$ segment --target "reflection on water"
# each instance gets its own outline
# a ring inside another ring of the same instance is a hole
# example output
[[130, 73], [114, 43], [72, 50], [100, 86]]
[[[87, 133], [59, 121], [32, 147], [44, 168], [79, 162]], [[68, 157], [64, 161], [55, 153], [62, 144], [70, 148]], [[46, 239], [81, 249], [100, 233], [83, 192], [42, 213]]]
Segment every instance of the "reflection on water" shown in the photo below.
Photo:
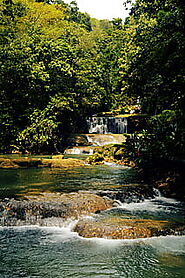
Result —
[[82, 190], [87, 190], [104, 189], [122, 185], [135, 182], [138, 182], [138, 174], [136, 170], [122, 167], [96, 166], [89, 166], [76, 169], [69, 169], [33, 168], [28, 169], [0, 170], [1, 179], [0, 184], [0, 198], [9, 197], [13, 197], [21, 195], [31, 194], [39, 192], [47, 191], [56, 192], [54, 191], [63, 192], [68, 192]]

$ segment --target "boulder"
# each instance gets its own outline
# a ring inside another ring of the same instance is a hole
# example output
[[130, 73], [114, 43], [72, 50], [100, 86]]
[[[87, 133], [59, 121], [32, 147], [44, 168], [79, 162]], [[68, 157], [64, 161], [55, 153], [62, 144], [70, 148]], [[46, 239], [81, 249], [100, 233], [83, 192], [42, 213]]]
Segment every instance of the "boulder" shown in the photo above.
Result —
[[0, 225], [4, 226], [25, 225], [47, 225], [48, 220], [51, 226], [56, 224], [51, 222], [52, 218], [56, 218], [59, 220], [63, 221], [69, 218], [78, 219], [82, 215], [89, 215], [98, 211], [105, 210], [112, 207], [112, 202], [94, 194], [86, 193], [72, 193], [66, 194], [48, 193], [44, 193], [37, 196], [26, 196], [26, 200], [19, 201], [14, 199], [0, 202]]
[[12, 161], [13, 160], [8, 159], [0, 158], [0, 169], [16, 169], [21, 167], [19, 166]]
[[168, 225], [168, 221], [159, 221], [146, 219], [125, 219], [114, 217], [108, 218], [102, 219], [103, 218], [87, 219], [83, 219], [78, 222], [74, 229], [80, 236], [87, 238], [91, 238], [95, 237], [99, 238], [118, 239], [129, 239], [146, 238], [151, 237], [157, 235]]
[[102, 197], [107, 197], [113, 200], [121, 201], [123, 203], [136, 203], [144, 201], [146, 199], [151, 199], [158, 195], [159, 193], [152, 187], [147, 185], [133, 184], [125, 184], [127, 185], [122, 185], [122, 187], [121, 189], [111, 190], [102, 190], [92, 192]]
[[37, 196], [27, 196], [28, 201], [40, 202], [44, 204], [50, 202], [48, 203], [57, 204], [59, 207], [61, 204], [70, 209], [66, 212], [65, 218], [66, 217], [77, 217], [83, 215], [89, 215], [89, 214], [105, 210], [111, 208], [113, 205], [113, 201], [112, 201], [91, 193], [81, 192], [76, 192], [72, 193], [65, 194], [49, 193], [42, 193], [41, 195]]

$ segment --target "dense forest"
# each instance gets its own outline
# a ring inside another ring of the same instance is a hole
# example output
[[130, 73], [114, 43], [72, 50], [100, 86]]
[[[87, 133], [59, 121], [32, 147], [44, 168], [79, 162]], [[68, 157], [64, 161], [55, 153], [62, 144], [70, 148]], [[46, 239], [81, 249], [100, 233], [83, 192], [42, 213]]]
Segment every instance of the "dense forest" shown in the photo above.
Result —
[[83, 132], [83, 121], [86, 117], [102, 111], [112, 111], [116, 113], [129, 113], [130, 109], [139, 105], [141, 112], [147, 114], [147, 124], [142, 132], [128, 137], [127, 155], [140, 163], [162, 158], [171, 160], [184, 158], [185, 152], [184, 142], [185, 138], [185, 11], [183, 0], [150, 0], [123, 1], [125, 6], [132, 4], [130, 14], [123, 23], [119, 17], [112, 20], [99, 20], [92, 18], [87, 14], [79, 11], [76, 1], [72, 1], [70, 5], [60, 0], [53, 1], [17, 0], [1, 0], [0, 11], [1, 15], [0, 64], [1, 73], [0, 80], [0, 153], [9, 152], [13, 150], [26, 151], [33, 153], [61, 151], [66, 137], [69, 133]]

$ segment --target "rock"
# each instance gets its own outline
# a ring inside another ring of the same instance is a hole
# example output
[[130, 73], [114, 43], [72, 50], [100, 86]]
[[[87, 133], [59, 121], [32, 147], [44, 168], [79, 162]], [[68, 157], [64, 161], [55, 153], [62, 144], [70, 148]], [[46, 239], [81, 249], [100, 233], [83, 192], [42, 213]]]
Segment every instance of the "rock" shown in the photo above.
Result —
[[63, 159], [63, 156], [61, 155], [59, 156], [53, 156], [52, 159], [38, 159], [26, 157], [14, 159], [0, 158], [0, 168], [3, 169], [15, 169], [19, 168], [42, 167], [64, 168], [76, 167], [80, 167], [85, 166], [85, 162], [81, 160], [77, 159], [73, 159], [71, 158], [67, 159]]
[[42, 163], [47, 165], [53, 168], [66, 168], [77, 167], [81, 167], [85, 166], [85, 162], [82, 160], [69, 158], [67, 159], [56, 159], [52, 158], [54, 159], [44, 159], [43, 158]]
[[64, 159], [64, 155], [59, 154], [61, 155], [54, 155], [53, 154], [52, 159]]
[[121, 144], [126, 141], [126, 137], [122, 134], [96, 134], [90, 133], [92, 134], [86, 134], [88, 141], [91, 145], [98, 146], [103, 146], [113, 144]]
[[67, 138], [68, 145], [71, 146], [88, 146], [91, 144], [88, 141], [87, 136], [82, 134], [75, 134], [71, 135], [71, 136]]
[[25, 168], [34, 167], [38, 167], [42, 165], [42, 160], [40, 159], [36, 159], [25, 157], [21, 158], [13, 159], [1, 158], [0, 161], [0, 168], [4, 169], [8, 169]]
[[153, 188], [153, 187], [146, 185], [133, 184], [131, 185], [126, 185], [121, 188], [123, 189], [109, 190], [105, 190], [95, 191], [96, 194], [102, 197], [107, 197], [113, 200], [117, 200], [122, 202], [123, 203], [132, 203], [132, 202], [136, 203], [144, 201], [146, 199], [150, 199], [155, 197], [157, 193]]
[[42, 161], [41, 159], [37, 159], [25, 157], [25, 158], [14, 159], [11, 161], [20, 167], [26, 168], [33, 167], [37, 167], [42, 165]]
[[45, 204], [45, 203], [49, 202], [56, 203], [59, 205], [61, 204], [71, 208], [66, 213], [66, 217], [68, 217], [72, 216], [77, 217], [81, 215], [86, 215], [111, 208], [113, 204], [114, 203], [110, 200], [105, 199], [97, 195], [89, 193], [85, 193], [76, 192], [72, 193], [66, 194], [44, 193], [39, 196], [27, 196], [27, 199], [31, 201], [32, 200], [41, 202]]
[[122, 160], [124, 157], [125, 148], [121, 146], [116, 150], [115, 150], [114, 154], [114, 158], [117, 160]]
[[99, 196], [93, 194], [87, 193], [74, 193], [66, 194], [48, 193], [44, 193], [38, 196], [27, 196], [27, 200], [20, 201], [14, 200], [8, 200], [0, 203], [0, 225], [4, 226], [21, 225], [47, 225], [49, 219], [51, 225], [51, 218], [57, 218], [62, 221], [68, 218], [73, 218], [78, 219], [82, 215], [89, 215], [97, 211], [105, 210], [112, 207], [112, 202], [105, 199]]
[[125, 148], [124, 148], [123, 144], [110, 144], [108, 145], [98, 146], [94, 148], [94, 151], [92, 155], [87, 158], [87, 163], [94, 165], [103, 164], [103, 162], [111, 162], [131, 167], [136, 167], [136, 164], [132, 161], [129, 160], [124, 157]]
[[75, 154], [79, 155], [84, 154], [92, 155], [94, 151], [94, 147], [92, 146], [80, 146], [76, 147], [70, 147], [65, 150], [64, 153], [69, 155], [73, 154], [71, 155]]
[[129, 239], [146, 238], [151, 237], [156, 235], [167, 226], [168, 222], [166, 221], [160, 221], [144, 219], [125, 219], [113, 217], [104, 219], [101, 218], [97, 219], [84, 219], [79, 221], [73, 230], [81, 236], [87, 238], [97, 237], [97, 238], [120, 239]]
[[14, 169], [21, 168], [19, 166], [14, 163], [14, 162], [9, 159], [5, 159], [1, 158], [0, 161], [0, 169]]
[[96, 165], [103, 164], [104, 159], [103, 155], [99, 153], [96, 153], [87, 158], [87, 160], [86, 160], [88, 164]]

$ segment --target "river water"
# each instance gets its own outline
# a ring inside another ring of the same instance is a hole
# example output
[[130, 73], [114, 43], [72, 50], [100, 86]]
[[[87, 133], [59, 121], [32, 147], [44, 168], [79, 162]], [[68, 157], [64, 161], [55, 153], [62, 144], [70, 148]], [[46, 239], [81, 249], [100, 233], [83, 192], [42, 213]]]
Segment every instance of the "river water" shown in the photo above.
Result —
[[[97, 239], [98, 238], [86, 239], [81, 237], [76, 233], [72, 232], [72, 228], [75, 223], [70, 222], [61, 227], [41, 227], [37, 226], [17, 227], [0, 227], [0, 278], [39, 278], [43, 277], [52, 278], [75, 277], [112, 278], [116, 277], [131, 278], [185, 278], [185, 236], [163, 236], [149, 239], [123, 240]], [[129, 186], [134, 186], [140, 182], [138, 173], [135, 170], [124, 167], [110, 166], [90, 166], [85, 168], [68, 170], [40, 169], [31, 169], [1, 170], [0, 174], [1, 178], [0, 186], [1, 194], [1, 198], [11, 197], [18, 198], [28, 194], [28, 195], [46, 191], [53, 192], [69, 192], [81, 190], [115, 190]], [[152, 198], [146, 199], [142, 202], [138, 203], [120, 203], [118, 207], [110, 211], [104, 212], [104, 215], [108, 214], [117, 215], [127, 215], [139, 218], [146, 218], [163, 220], [184, 221], [185, 210], [183, 203], [173, 199], [168, 199], [158, 194]]]

